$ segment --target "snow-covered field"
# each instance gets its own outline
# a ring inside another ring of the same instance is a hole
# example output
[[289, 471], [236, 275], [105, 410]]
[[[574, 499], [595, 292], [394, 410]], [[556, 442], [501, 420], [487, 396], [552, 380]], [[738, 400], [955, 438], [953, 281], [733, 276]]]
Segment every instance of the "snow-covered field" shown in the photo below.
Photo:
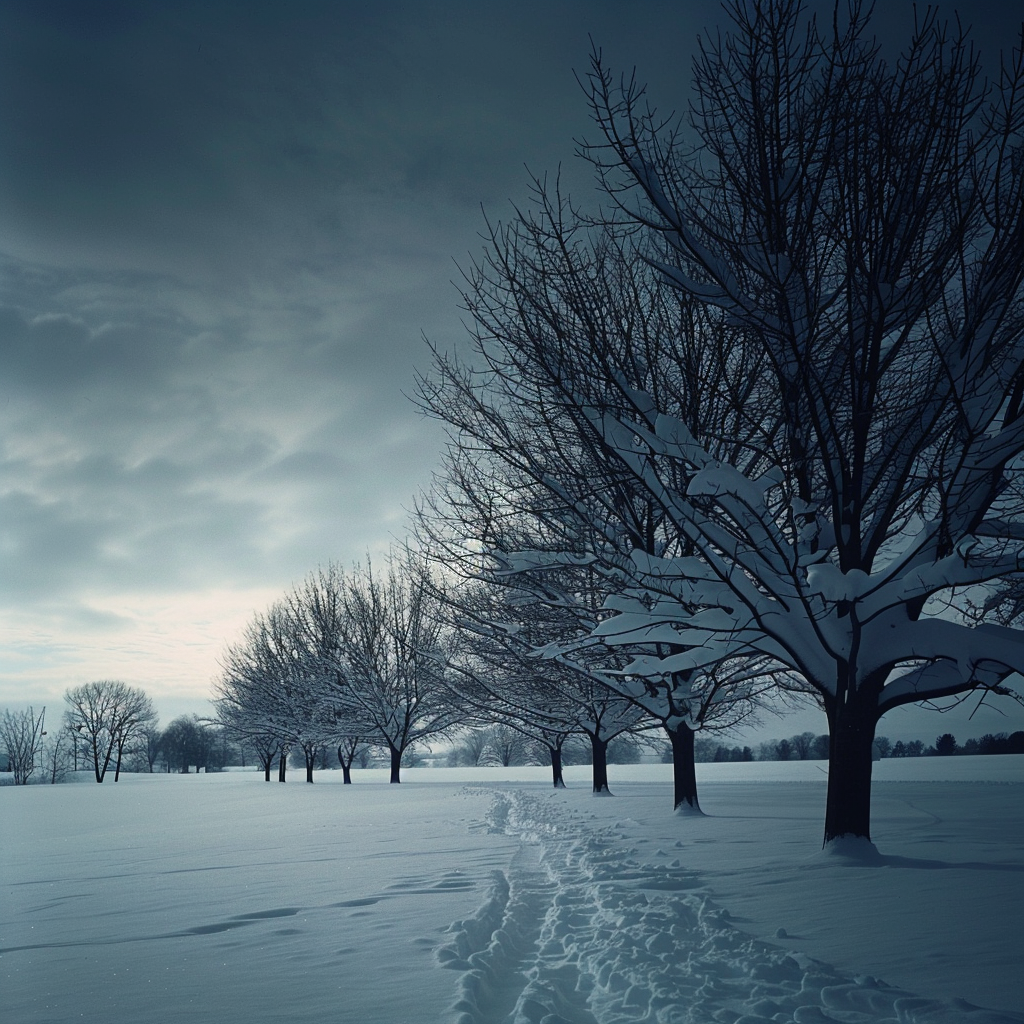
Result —
[[873, 863], [819, 853], [825, 777], [822, 765], [808, 762], [698, 766], [706, 817], [672, 815], [668, 766], [612, 766], [613, 798], [591, 796], [585, 767], [567, 771], [568, 791], [552, 792], [543, 769], [410, 770], [402, 786], [388, 786], [381, 771], [357, 772], [355, 785], [342, 787], [339, 773], [321, 773], [316, 785], [265, 783], [255, 772], [200, 776], [128, 776], [117, 784], [0, 788], [0, 1020], [14, 1024], [130, 1024], [315, 1022], [585, 1024], [616, 1022], [971, 1022], [1024, 1021], [1024, 756], [887, 760], [876, 765]]

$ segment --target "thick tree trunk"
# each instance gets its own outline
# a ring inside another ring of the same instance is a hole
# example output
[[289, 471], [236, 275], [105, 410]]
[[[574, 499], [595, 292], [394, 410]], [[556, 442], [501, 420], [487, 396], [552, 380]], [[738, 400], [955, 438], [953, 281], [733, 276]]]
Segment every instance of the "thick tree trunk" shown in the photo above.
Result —
[[674, 730], [666, 723], [664, 727], [671, 743], [673, 763], [674, 811], [701, 813], [698, 800], [694, 755], [694, 745], [695, 733], [686, 725], [681, 723]]
[[397, 784], [401, 782], [400, 775], [401, 757], [402, 751], [393, 745], [389, 744], [390, 754], [390, 765], [391, 769], [390, 776], [390, 783]]
[[554, 789], [565, 788], [563, 776], [561, 746], [557, 747], [548, 745], [550, 756]]
[[823, 845], [842, 836], [860, 837], [870, 840], [872, 752], [877, 715], [873, 702], [857, 698], [860, 694], [854, 694], [845, 702], [832, 704], [826, 709], [830, 725], [829, 768]]
[[119, 781], [120, 770], [122, 761], [122, 752], [120, 748], [118, 750], [115, 768], [115, 774], [114, 779], [115, 783]]
[[288, 755], [288, 751], [284, 751], [279, 755], [278, 766], [278, 781], [282, 783], [286, 782], [287, 759]]
[[596, 735], [590, 734], [590, 738], [592, 749], [592, 767], [593, 789], [594, 794], [611, 795], [608, 783], [607, 760], [607, 742]]
[[306, 769], [306, 782], [310, 784], [314, 782], [313, 776], [315, 760], [314, 756], [307, 755], [305, 763]]
[[271, 775], [272, 759], [268, 757], [264, 764], [264, 775], [266, 783], [271, 781]]
[[351, 766], [354, 759], [354, 755], [346, 761], [343, 751], [343, 747], [339, 745], [337, 752], [339, 761], [343, 772], [343, 784], [352, 784], [351, 773]]

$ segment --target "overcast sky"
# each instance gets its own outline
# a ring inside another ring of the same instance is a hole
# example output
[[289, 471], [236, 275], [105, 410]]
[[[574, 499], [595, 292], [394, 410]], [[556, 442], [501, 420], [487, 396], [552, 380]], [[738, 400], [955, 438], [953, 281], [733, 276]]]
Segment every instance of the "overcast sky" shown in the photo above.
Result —
[[[461, 344], [456, 265], [480, 251], [481, 206], [498, 218], [527, 196], [527, 171], [563, 171], [579, 195], [593, 186], [573, 155], [573, 139], [588, 132], [587, 110], [573, 72], [586, 70], [591, 35], [617, 69], [636, 65], [660, 108], [684, 105], [695, 31], [720, 19], [712, 0], [507, 3], [157, 2], [5, 0], [0, 5], [0, 707], [28, 702], [59, 707], [65, 687], [99, 678], [122, 678], [152, 693], [165, 721], [186, 710], [204, 711], [220, 653], [249, 617], [323, 561], [351, 562], [404, 536], [410, 499], [429, 482], [443, 435], [405, 397], [428, 360], [421, 334], [446, 348]], [[975, 35], [988, 54], [1007, 41], [1019, 16], [1017, 2], [973, 5]], [[910, 0], [899, 0], [889, 17], [908, 25]]]

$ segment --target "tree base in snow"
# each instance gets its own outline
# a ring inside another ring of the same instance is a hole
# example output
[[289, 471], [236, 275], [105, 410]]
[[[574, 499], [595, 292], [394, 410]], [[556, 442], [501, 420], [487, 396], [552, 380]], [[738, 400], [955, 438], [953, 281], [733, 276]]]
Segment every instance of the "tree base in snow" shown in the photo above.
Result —
[[678, 816], [689, 817], [699, 817], [706, 816], [698, 805], [691, 805], [684, 801], [675, 807], [674, 814]]
[[882, 864], [884, 859], [872, 841], [862, 836], [850, 835], [841, 835], [827, 842], [818, 856], [847, 863], [872, 864]]

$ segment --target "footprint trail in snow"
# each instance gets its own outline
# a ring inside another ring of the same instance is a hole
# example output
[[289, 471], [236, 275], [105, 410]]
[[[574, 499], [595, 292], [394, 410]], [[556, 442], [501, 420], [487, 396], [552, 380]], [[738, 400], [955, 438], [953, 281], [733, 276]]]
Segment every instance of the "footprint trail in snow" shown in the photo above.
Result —
[[621, 827], [590, 828], [577, 813], [520, 792], [496, 793], [485, 828], [519, 837], [522, 845], [506, 872], [496, 872], [486, 901], [471, 918], [453, 923], [436, 955], [439, 965], [462, 972], [451, 1019], [457, 1024], [807, 1024], [1020, 1024], [1024, 1016], [981, 1009], [961, 1001], [936, 1001], [893, 988], [873, 978], [853, 976], [811, 958], [772, 947], [732, 926], [727, 912], [702, 893], [702, 881], [677, 860], [655, 865], [638, 863]]

